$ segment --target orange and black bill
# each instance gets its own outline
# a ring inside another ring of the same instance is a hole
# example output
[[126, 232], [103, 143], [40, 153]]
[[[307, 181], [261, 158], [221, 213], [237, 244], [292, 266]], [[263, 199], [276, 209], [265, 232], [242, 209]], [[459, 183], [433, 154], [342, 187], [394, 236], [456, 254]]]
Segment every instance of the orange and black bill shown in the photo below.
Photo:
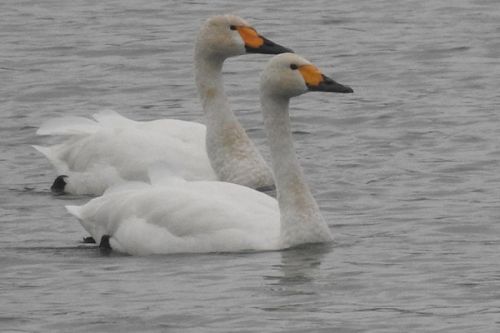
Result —
[[286, 53], [292, 53], [294, 52], [290, 49], [275, 43], [272, 41], [258, 34], [256, 30], [250, 27], [241, 26], [236, 28], [244, 41], [247, 53], [275, 54]]
[[324, 75], [322, 75], [322, 81], [318, 83], [320, 84], [314, 85], [308, 85], [308, 89], [312, 91], [334, 92], [341, 93], [353, 93], [353, 89], [351, 87], [343, 85]]
[[334, 92], [341, 93], [353, 93], [353, 89], [348, 86], [343, 85], [324, 75], [320, 71], [316, 66], [312, 65], [303, 65], [298, 68], [303, 77], [306, 84], [309, 90], [312, 91]]

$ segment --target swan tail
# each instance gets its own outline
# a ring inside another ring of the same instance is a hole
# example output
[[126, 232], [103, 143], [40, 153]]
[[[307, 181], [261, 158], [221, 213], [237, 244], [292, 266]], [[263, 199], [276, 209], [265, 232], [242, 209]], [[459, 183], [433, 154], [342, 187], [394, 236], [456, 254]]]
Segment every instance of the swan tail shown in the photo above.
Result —
[[68, 212], [79, 220], [83, 220], [82, 212], [82, 208], [81, 206], [71, 205], [66, 205], [65, 207]]
[[49, 160], [51, 160], [52, 156], [52, 153], [50, 147], [41, 146], [37, 145], [32, 145], [32, 147], [43, 155]]
[[31, 146], [35, 149], [47, 158], [47, 159], [56, 170], [58, 174], [64, 174], [68, 172], [68, 168], [67, 164], [62, 161], [58, 156], [56, 151], [58, 146], [53, 146], [49, 147], [36, 145]]

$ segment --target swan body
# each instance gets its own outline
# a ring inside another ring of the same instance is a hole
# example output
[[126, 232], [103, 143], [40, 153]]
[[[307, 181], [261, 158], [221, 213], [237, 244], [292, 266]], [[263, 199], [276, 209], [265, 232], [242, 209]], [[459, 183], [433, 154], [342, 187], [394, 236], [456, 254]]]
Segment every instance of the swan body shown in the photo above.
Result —
[[250, 53], [283, 53], [289, 50], [262, 37], [242, 19], [236, 16], [225, 15], [209, 18], [200, 30], [195, 46], [195, 79], [205, 118], [206, 126], [200, 123], [169, 119], [139, 122], [128, 119], [115, 112], [107, 111], [94, 115], [94, 120], [78, 117], [65, 117], [48, 121], [39, 128], [37, 135], [61, 135], [66, 139], [63, 143], [49, 147], [34, 146], [45, 155], [60, 175], [53, 184], [52, 190], [57, 193], [100, 195], [110, 186], [128, 181], [147, 181], [148, 169], [151, 165], [161, 162], [170, 174], [177, 175], [188, 180], [219, 180], [236, 183], [253, 188], [272, 187], [274, 183], [271, 170], [232, 112], [223, 88], [222, 65], [227, 58]]
[[289, 99], [310, 90], [318, 90], [347, 93], [353, 91], [349, 87], [343, 86], [323, 75], [316, 67], [297, 55], [286, 53], [275, 57], [268, 63], [261, 77], [261, 101], [265, 127], [270, 147], [278, 195], [276, 199], [244, 186], [225, 182], [203, 181], [188, 181], [175, 177], [161, 177], [152, 175], [152, 184], [129, 184], [107, 191], [103, 196], [92, 200], [84, 206], [67, 206], [68, 211], [80, 220], [83, 227], [97, 240], [107, 238], [111, 248], [125, 253], [141, 255], [156, 253], [201, 252], [227, 252], [249, 250], [278, 250], [305, 243], [326, 242], [332, 240], [332, 236], [306, 183], [294, 150], [288, 112]]
[[69, 212], [80, 219], [82, 226], [94, 239], [99, 240], [105, 235], [113, 235], [110, 239], [110, 246], [114, 250], [135, 255], [166, 253], [185, 253], [230, 252], [244, 249], [261, 250], [271, 250], [278, 246], [279, 225], [275, 223], [269, 224], [269, 220], [279, 220], [279, 212], [277, 201], [268, 195], [243, 186], [225, 182], [197, 181], [191, 182], [180, 179], [178, 183], [166, 186], [145, 184], [141, 187], [136, 184], [127, 184], [91, 201], [83, 207], [68, 206]]
[[94, 115], [95, 121], [81, 117], [60, 118], [49, 121], [39, 128], [38, 133], [42, 135], [64, 135], [69, 139], [62, 144], [47, 147], [33, 146], [45, 155], [60, 175], [65, 175], [65, 192], [75, 194], [101, 194], [109, 187], [129, 180], [148, 181], [147, 169], [153, 165], [161, 163], [170, 172], [186, 179], [199, 180], [216, 180], [217, 176], [211, 167], [205, 147], [206, 128], [203, 124], [172, 119], [163, 119], [151, 121], [134, 121], [124, 117], [113, 111], [103, 111]]

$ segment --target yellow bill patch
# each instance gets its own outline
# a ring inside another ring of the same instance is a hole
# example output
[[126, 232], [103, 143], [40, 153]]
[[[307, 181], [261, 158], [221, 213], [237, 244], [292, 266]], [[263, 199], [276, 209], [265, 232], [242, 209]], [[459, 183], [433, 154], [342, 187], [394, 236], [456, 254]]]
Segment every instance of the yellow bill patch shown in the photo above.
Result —
[[307, 85], [313, 86], [317, 86], [323, 81], [323, 77], [321, 72], [320, 71], [316, 66], [312, 65], [303, 65], [298, 68], [304, 79]]
[[264, 41], [253, 28], [244, 26], [239, 26], [241, 27], [237, 27], [237, 30], [244, 41], [245, 45], [253, 48], [257, 48], [263, 45]]

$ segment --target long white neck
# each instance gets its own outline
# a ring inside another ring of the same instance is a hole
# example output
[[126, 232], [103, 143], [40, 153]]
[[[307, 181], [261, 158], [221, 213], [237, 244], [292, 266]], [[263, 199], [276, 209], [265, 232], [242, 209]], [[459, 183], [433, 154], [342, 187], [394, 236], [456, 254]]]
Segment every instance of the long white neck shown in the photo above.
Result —
[[239, 123], [231, 111], [229, 103], [224, 91], [222, 73], [222, 68], [224, 59], [217, 57], [207, 57], [202, 50], [196, 49], [195, 58], [195, 79], [198, 92], [206, 118], [207, 128], [212, 129], [218, 129], [218, 125], [225, 123]]
[[281, 216], [281, 240], [283, 248], [305, 243], [323, 242], [331, 240], [332, 236], [327, 225], [324, 220], [305, 180], [302, 169], [297, 159], [293, 143], [288, 110], [289, 104], [289, 98], [269, 94], [264, 91], [260, 93], [265, 127], [271, 151], [272, 167], [274, 173]]
[[207, 128], [206, 139], [206, 148], [212, 167], [220, 180], [239, 184], [255, 188], [272, 185], [273, 181], [272, 174], [262, 157], [232, 112], [227, 98], [224, 91], [222, 75], [223, 57], [207, 56], [202, 47], [197, 47], [195, 51], [195, 77], [198, 91], [205, 115]]

